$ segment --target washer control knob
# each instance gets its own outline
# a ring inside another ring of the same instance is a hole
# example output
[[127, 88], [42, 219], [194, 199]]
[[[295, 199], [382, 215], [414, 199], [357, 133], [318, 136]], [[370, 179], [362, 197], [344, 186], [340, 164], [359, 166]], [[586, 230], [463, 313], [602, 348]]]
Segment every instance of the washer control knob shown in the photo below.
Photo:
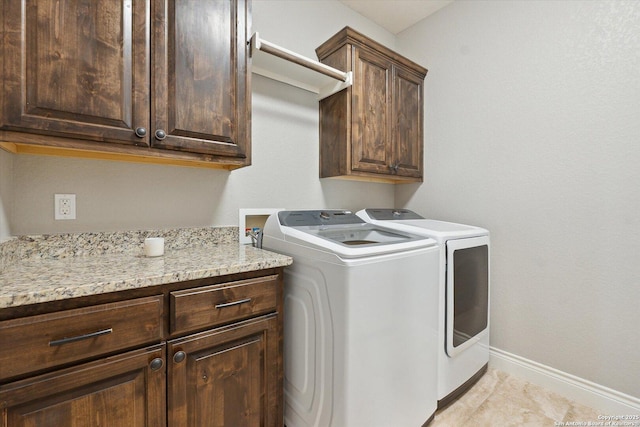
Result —
[[320, 218], [326, 220], [330, 219], [330, 214], [328, 212], [324, 212], [324, 211], [320, 213]]

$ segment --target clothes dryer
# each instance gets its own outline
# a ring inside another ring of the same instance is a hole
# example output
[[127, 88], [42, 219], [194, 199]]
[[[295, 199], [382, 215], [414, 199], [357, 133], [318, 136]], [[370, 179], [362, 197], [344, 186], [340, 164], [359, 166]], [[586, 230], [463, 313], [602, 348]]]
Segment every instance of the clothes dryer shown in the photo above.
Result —
[[364, 209], [356, 214], [371, 224], [383, 226], [399, 231], [422, 235], [437, 240], [440, 249], [439, 286], [438, 309], [439, 314], [438, 377], [438, 408], [444, 407], [468, 389], [486, 372], [489, 359], [489, 297], [490, 275], [489, 267], [490, 245], [489, 232], [483, 228], [454, 223], [426, 219], [412, 211], [404, 209]]
[[437, 402], [437, 309], [439, 248], [433, 239], [366, 223], [351, 212], [339, 210], [319, 211], [281, 211], [269, 217], [264, 227], [263, 248], [292, 256], [293, 264], [284, 271], [284, 306], [285, 424], [289, 427], [356, 427], [423, 426], [433, 418]]

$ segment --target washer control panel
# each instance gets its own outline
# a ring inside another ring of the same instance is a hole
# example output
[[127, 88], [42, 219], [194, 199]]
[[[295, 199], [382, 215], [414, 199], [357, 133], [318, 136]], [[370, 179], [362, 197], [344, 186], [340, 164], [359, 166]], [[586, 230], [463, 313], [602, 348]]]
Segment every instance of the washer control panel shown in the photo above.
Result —
[[350, 211], [346, 210], [307, 210], [305, 211], [279, 211], [278, 216], [281, 225], [292, 227], [310, 226], [333, 225], [360, 224], [366, 222]]

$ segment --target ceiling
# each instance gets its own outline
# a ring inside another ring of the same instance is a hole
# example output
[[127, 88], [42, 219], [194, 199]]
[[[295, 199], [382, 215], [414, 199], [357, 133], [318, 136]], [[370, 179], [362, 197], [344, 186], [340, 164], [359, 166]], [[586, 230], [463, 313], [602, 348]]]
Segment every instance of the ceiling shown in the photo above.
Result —
[[431, 14], [454, 1], [455, 0], [339, 0], [345, 5], [371, 20], [392, 33], [397, 34], [415, 24]]

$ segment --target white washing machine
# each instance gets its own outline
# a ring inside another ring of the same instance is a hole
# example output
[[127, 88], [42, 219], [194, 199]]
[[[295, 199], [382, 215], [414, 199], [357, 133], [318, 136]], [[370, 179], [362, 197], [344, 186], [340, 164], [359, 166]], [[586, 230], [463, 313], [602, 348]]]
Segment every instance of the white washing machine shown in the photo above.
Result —
[[263, 248], [292, 256], [293, 264], [284, 273], [284, 305], [285, 423], [287, 427], [420, 427], [431, 421], [437, 405], [437, 309], [439, 249], [435, 240], [366, 223], [351, 212], [339, 210], [319, 211], [281, 211], [268, 218], [263, 231]]
[[490, 246], [489, 232], [482, 228], [454, 223], [425, 219], [412, 211], [404, 209], [365, 209], [356, 214], [369, 223], [436, 239], [440, 247], [439, 300], [438, 392], [438, 409], [446, 406], [467, 390], [486, 372], [489, 359], [489, 302], [490, 270], [489, 266]]

